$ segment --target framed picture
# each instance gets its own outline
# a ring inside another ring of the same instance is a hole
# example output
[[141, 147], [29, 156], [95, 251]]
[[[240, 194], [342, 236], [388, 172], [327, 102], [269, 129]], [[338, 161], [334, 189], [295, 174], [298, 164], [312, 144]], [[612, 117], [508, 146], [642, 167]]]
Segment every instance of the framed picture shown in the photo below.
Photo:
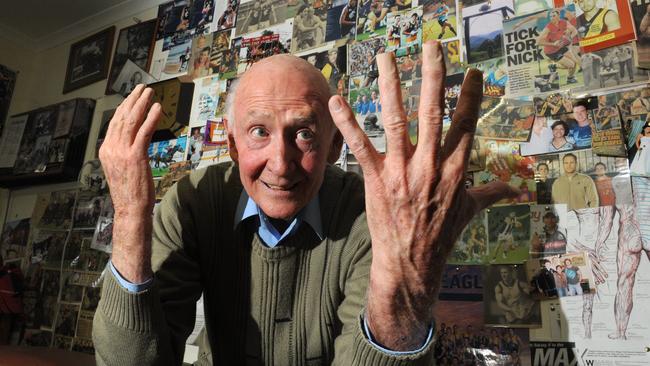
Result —
[[113, 26], [75, 43], [71, 45], [63, 91], [64, 94], [71, 91], [96, 82], [106, 78], [108, 73], [111, 52], [115, 30]]
[[109, 73], [107, 85], [105, 93], [107, 95], [116, 94], [112, 88], [127, 60], [130, 60], [143, 70], [148, 71], [150, 64], [155, 38], [157, 19], [153, 19], [148, 21], [138, 23], [120, 30]]

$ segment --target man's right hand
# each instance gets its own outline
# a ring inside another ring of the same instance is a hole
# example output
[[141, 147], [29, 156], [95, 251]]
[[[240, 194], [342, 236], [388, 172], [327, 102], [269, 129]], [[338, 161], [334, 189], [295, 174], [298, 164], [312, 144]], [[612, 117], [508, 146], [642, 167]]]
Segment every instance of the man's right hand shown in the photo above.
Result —
[[147, 153], [151, 138], [161, 116], [162, 108], [158, 102], [150, 106], [153, 90], [141, 84], [136, 87], [117, 109], [109, 125], [106, 137], [99, 151], [99, 155], [108, 184], [115, 211], [113, 230], [113, 246], [112, 261], [114, 266], [126, 280], [135, 283], [141, 283], [152, 277], [151, 260], [152, 213], [155, 196], [152, 176]]

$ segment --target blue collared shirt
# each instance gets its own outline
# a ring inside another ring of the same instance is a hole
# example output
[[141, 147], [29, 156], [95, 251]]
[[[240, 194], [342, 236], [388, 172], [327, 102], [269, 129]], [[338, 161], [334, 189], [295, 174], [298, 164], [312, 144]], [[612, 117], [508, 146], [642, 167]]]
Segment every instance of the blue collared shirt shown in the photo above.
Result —
[[[238, 203], [235, 216], [235, 227], [245, 219], [259, 217], [259, 223], [258, 234], [266, 245], [273, 248], [280, 244], [282, 240], [296, 232], [296, 231], [303, 222], [307, 223], [314, 231], [319, 238], [323, 240], [322, 222], [320, 212], [320, 208], [318, 196], [314, 197], [298, 214], [292, 221], [283, 233], [279, 233], [277, 229], [272, 225], [269, 218], [249, 196], [245, 190], [242, 190]], [[414, 351], [394, 351], [387, 349], [376, 343], [369, 329], [365, 316], [363, 317], [363, 329], [366, 337], [371, 344], [377, 348], [389, 354], [396, 355], [404, 355], [416, 353], [421, 351], [432, 341], [433, 335], [433, 326], [430, 327], [427, 338], [422, 347]], [[145, 290], [152, 285], [153, 277], [140, 284], [134, 284], [123, 278], [111, 262], [109, 266], [115, 277], [122, 286], [130, 292], [140, 292]]]

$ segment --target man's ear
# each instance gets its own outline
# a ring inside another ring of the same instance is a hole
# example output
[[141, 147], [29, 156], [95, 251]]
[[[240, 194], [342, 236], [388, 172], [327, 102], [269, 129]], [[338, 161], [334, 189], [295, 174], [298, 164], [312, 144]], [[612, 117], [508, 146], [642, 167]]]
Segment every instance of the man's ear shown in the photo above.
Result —
[[229, 153], [232, 159], [235, 163], [238, 163], [238, 153], [235, 142], [234, 135], [233, 127], [226, 118], [223, 118], [223, 122], [227, 133], [227, 140], [229, 151]]
[[343, 142], [343, 137], [339, 130], [337, 129], [333, 138], [332, 144], [330, 150], [328, 154], [327, 162], [330, 164], [333, 164], [339, 159]]

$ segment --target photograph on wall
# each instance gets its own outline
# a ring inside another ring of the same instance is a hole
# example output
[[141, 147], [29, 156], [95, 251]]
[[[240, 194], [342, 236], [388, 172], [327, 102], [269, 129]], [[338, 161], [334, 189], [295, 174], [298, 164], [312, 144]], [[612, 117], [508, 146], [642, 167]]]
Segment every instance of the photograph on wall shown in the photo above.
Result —
[[437, 327], [436, 336], [436, 344], [434, 354], [436, 365], [479, 365], [487, 363], [497, 365], [518, 365], [523, 366], [530, 365], [530, 354], [528, 346], [528, 329], [498, 328], [487, 328], [484, 322], [483, 299], [484, 285], [481, 266], [471, 265], [455, 266], [447, 265], [444, 272], [439, 295], [434, 310]]
[[535, 108], [536, 115], [539, 116], [549, 117], [572, 112], [573, 108], [573, 101], [567, 93], [549, 93], [551, 94], [536, 95], [533, 97], [533, 101]]
[[557, 175], [551, 186], [552, 203], [561, 203], [566, 204], [569, 211], [579, 209], [622, 204], [632, 204], [632, 197], [627, 159], [601, 156], [596, 155], [589, 149], [575, 152], [559, 154], [557, 159], [547, 161], [550, 171]]
[[165, 80], [186, 74], [188, 69], [191, 52], [191, 44], [192, 46], [191, 37], [186, 40], [176, 45], [170, 47], [166, 58], [162, 74], [159, 80]]
[[593, 111], [593, 115], [594, 119], [594, 125], [597, 131], [601, 132], [602, 131], [613, 129], [620, 129], [621, 127], [620, 115], [617, 106], [604, 106]]
[[38, 230], [34, 235], [34, 237], [31, 242], [32, 253], [31, 254], [31, 263], [39, 263], [43, 266], [52, 267], [57, 265], [60, 265], [65, 244], [67, 237], [67, 232], [59, 231], [50, 231]]
[[288, 53], [291, 49], [292, 38], [293, 20], [289, 19], [283, 23], [278, 24], [271, 27], [262, 28], [254, 33], [248, 33], [232, 40], [232, 44], [231, 51], [238, 51], [238, 57], [237, 74], [241, 74], [250, 68], [256, 62], [264, 58], [277, 54]]
[[402, 56], [421, 52], [422, 36], [422, 7], [412, 9], [393, 13], [392, 12], [387, 15], [386, 46], [386, 50], [394, 52], [396, 56]]
[[160, 177], [167, 173], [170, 164], [184, 160], [187, 142], [187, 136], [180, 136], [179, 138], [175, 139], [160, 141], [151, 143], [148, 150], [149, 161], [152, 171], [153, 177]]
[[68, 229], [71, 225], [74, 206], [77, 194], [77, 190], [69, 190], [67, 191], [59, 191], [51, 192], [46, 208], [36, 226], [42, 229]]
[[325, 50], [319, 49], [315, 52], [299, 56], [304, 59], [321, 71], [322, 74], [328, 82], [331, 91], [336, 91], [337, 94], [342, 95], [347, 95], [347, 56], [347, 48], [345, 45], [338, 47], [329, 47]]
[[500, 181], [508, 184], [520, 190], [520, 195], [511, 199], [503, 199], [495, 204], [500, 205], [518, 203], [536, 202], [536, 183], [534, 177], [534, 159], [529, 157], [522, 157], [519, 153], [519, 143], [505, 140], [489, 140], [485, 139], [481, 145], [480, 155], [484, 156], [484, 170], [474, 171], [474, 185], [477, 186], [483, 185], [493, 181]]
[[88, 37], [71, 45], [70, 48], [63, 90], [63, 94], [67, 93], [71, 91], [96, 82], [105, 79], [108, 74], [115, 27], [113, 26]]
[[525, 266], [521, 264], [506, 264], [485, 266], [484, 281], [484, 310], [485, 324], [500, 327], [534, 328], [541, 326], [541, 319], [540, 302], [532, 297], [532, 290], [526, 278]]
[[[572, 113], [567, 113], [546, 117], [537, 116], [534, 121], [530, 138], [528, 142], [520, 144], [521, 155], [525, 156], [586, 149], [592, 147], [592, 139], [595, 129], [588, 104], [579, 102], [572, 105]], [[544, 105], [537, 111], [544, 111]]]
[[192, 42], [190, 59], [188, 65], [188, 76], [194, 79], [207, 76], [211, 74], [213, 69], [210, 64], [213, 40], [213, 34], [202, 34], [193, 38]]
[[465, 35], [464, 43], [466, 47], [467, 57], [467, 63], [476, 63], [487, 60], [504, 56], [503, 51], [503, 21], [514, 13], [512, 0], [495, 0], [488, 3], [484, 3], [466, 7], [463, 8], [462, 12]]
[[121, 70], [117, 76], [111, 88], [115, 92], [126, 98], [136, 86], [140, 84], [150, 84], [156, 82], [156, 79], [130, 60], [126, 60]]
[[495, 97], [501, 97], [508, 94], [507, 87], [508, 89], [508, 74], [505, 65], [504, 58], [496, 58], [480, 62], [472, 65], [472, 67], [479, 69], [483, 72], [483, 80], [484, 96]]
[[94, 229], [95, 226], [101, 212], [102, 207], [106, 197], [104, 196], [98, 196], [91, 192], [84, 192], [84, 194], [79, 194], [74, 212], [73, 228], [85, 228]]
[[3, 65], [0, 64], [0, 136], [2, 135], [4, 123], [7, 117], [14, 88], [16, 81], [17, 73]]
[[252, 0], [248, 1], [241, 1], [237, 13], [236, 30], [235, 34], [238, 35], [262, 31], [270, 27], [284, 22], [287, 18], [287, 2], [283, 1], [277, 2], [270, 0]]
[[566, 216], [567, 212], [566, 205], [561, 204], [555, 205], [530, 205], [531, 214], [530, 218], [531, 234], [530, 249], [531, 258], [537, 258], [546, 256], [566, 253], [567, 237], [567, 232], [566, 228], [567, 220]]
[[215, 117], [217, 107], [219, 103], [220, 94], [226, 82], [221, 80], [217, 74], [194, 80], [195, 87], [193, 94], [192, 109], [190, 115], [190, 126], [192, 127], [204, 125], [207, 120]]
[[509, 91], [511, 96], [523, 96], [535, 93], [543, 93], [577, 87], [582, 85], [582, 80], [577, 31], [571, 22], [575, 15], [573, 4], [566, 7], [548, 10], [510, 19], [504, 22], [504, 42], [506, 66], [509, 76]]
[[431, 40], [447, 40], [459, 37], [458, 10], [460, 9], [456, 0], [425, 0], [418, 3], [423, 6], [423, 42]]
[[237, 15], [239, 10], [239, 0], [231, 0], [227, 1], [215, 1], [215, 7], [214, 18], [217, 21], [213, 23], [213, 31], [216, 30], [218, 31], [230, 29], [234, 27], [236, 23], [237, 19]]
[[642, 68], [650, 68], [650, 10], [646, 1], [630, 1], [630, 6], [637, 36], [636, 41], [632, 43], [635, 51], [635, 66]]
[[156, 33], [156, 40], [175, 38], [187, 34], [188, 37], [194, 32], [189, 28], [192, 15], [192, 8], [189, 0], [177, 0], [163, 3], [158, 8], [158, 27]]
[[396, 62], [399, 73], [401, 83], [405, 83], [422, 77], [421, 73], [422, 71], [422, 53], [408, 55], [396, 58]]
[[198, 166], [202, 155], [203, 149], [203, 144], [205, 131], [205, 127], [193, 127], [190, 132], [190, 136], [188, 138], [188, 151], [187, 158], [190, 162], [191, 169], [196, 169]]
[[[231, 160], [227, 142], [227, 134], [223, 120], [223, 118], [215, 118], [207, 121], [205, 127], [203, 127], [203, 139], [201, 144], [200, 159], [194, 169], [200, 169], [212, 165]], [[178, 175], [181, 173], [183, 169], [179, 169]], [[194, 134], [196, 135], [196, 130], [193, 130]], [[181, 175], [177, 177], [180, 179]], [[178, 166], [177, 169], [182, 167]]]
[[114, 214], [114, 210], [110, 196], [108, 196], [104, 204], [94, 232], [92, 242], [90, 248], [109, 253], [112, 251], [112, 234]]
[[93, 249], [94, 241], [85, 239], [82, 242], [82, 247], [81, 251], [79, 255], [79, 260], [76, 264], [75, 269], [82, 271], [89, 272], [100, 273], [104, 270], [109, 259], [110, 258], [108, 253], [100, 250]]
[[80, 303], [82, 299], [84, 287], [74, 284], [73, 276], [80, 276], [79, 272], [72, 271], [68, 271], [64, 270], [61, 274], [61, 291], [60, 293], [59, 302], [68, 303]]
[[348, 46], [348, 71], [350, 75], [350, 90], [358, 88], [365, 88], [377, 85], [379, 73], [376, 61], [376, 55], [385, 52], [385, 40], [378, 38], [360, 42], [353, 43]]
[[55, 329], [55, 334], [73, 337], [75, 332], [77, 319], [78, 315], [79, 307], [78, 305], [66, 304], [60, 304]]
[[324, 44], [327, 21], [327, 9], [323, 7], [316, 9], [310, 4], [304, 4], [297, 9], [297, 13], [293, 20], [293, 33], [291, 45], [291, 53], [295, 53], [319, 47]]
[[537, 299], [544, 299], [571, 296], [579, 296], [586, 294], [594, 293], [596, 289], [589, 261], [589, 256], [587, 252], [572, 252], [568, 253], [547, 256], [537, 259], [531, 259], [526, 264], [526, 270], [529, 281], [533, 289], [533, 297]]
[[462, 232], [453, 249], [447, 261], [450, 264], [475, 264], [488, 263], [489, 259], [488, 254], [488, 241], [487, 228], [486, 211], [484, 210], [475, 215]]
[[592, 52], [582, 53], [581, 58], [582, 72], [584, 80], [584, 89], [587, 91], [592, 91], [596, 89], [619, 86], [625, 84], [648, 81], [649, 75], [649, 71], [635, 67], [635, 62], [636, 56], [634, 55], [632, 43], [626, 43], [621, 45], [608, 48]]
[[356, 29], [356, 40], [361, 41], [380, 36], [384, 36], [386, 33], [386, 16], [395, 9], [391, 9], [387, 6], [391, 3], [380, 0], [358, 0], [358, 11]]
[[635, 34], [633, 21], [631, 15], [629, 1], [625, 0], [617, 0], [602, 2], [594, 0], [575, 2], [576, 24], [580, 39], [579, 44], [583, 52], [590, 52], [622, 44], [635, 39]]
[[[156, 186], [155, 197], [157, 201], [161, 200], [169, 188], [170, 188], [179, 180], [190, 173], [191, 169], [191, 163], [188, 161], [184, 161], [182, 162], [174, 163], [170, 165], [170, 169], [168, 173], [160, 180]], [[206, 166], [200, 166], [201, 161], [199, 161], [199, 165], [197, 165], [195, 169], [201, 168]], [[214, 163], [225, 161], [223, 160], [219, 161], [215, 159]]]
[[514, 205], [510, 206], [491, 207], [487, 212], [487, 224], [489, 256], [490, 263], [522, 263], [528, 258], [531, 233], [530, 220], [530, 205]]
[[340, 39], [349, 39], [354, 40], [356, 36], [356, 27], [358, 8], [357, 9], [358, 0], [340, 0], [332, 2], [331, 6], [327, 12], [327, 21], [325, 33], [325, 41], [332, 41]]
[[625, 126], [628, 154], [630, 165], [630, 174], [636, 176], [643, 176], [650, 177], [650, 121], [647, 114], [628, 116], [625, 120]]
[[129, 60], [136, 64], [141, 70], [148, 70], [150, 61], [152, 55], [157, 19], [153, 19], [148, 21], [140, 22], [134, 25], [121, 29], [118, 38], [112, 60], [110, 71], [108, 77], [106, 95], [115, 94], [111, 87], [115, 82], [126, 61]]
[[6, 122], [6, 124], [2, 129], [2, 136], [0, 140], [0, 168], [12, 168], [18, 160], [19, 153], [24, 132], [29, 118], [29, 114], [24, 114], [22, 115], [9, 117]]
[[30, 232], [30, 217], [16, 220], [7, 221], [4, 226], [0, 240], [0, 255], [4, 261], [13, 259], [22, 258], [27, 254], [26, 250]]
[[384, 152], [386, 147], [385, 140], [385, 133], [383, 127], [380, 96], [378, 86], [366, 88], [350, 89], [349, 96], [350, 105], [355, 114], [356, 119], [359, 125], [369, 138], [375, 148], [380, 152]]
[[74, 115], [77, 104], [75, 99], [69, 101], [63, 102], [58, 105], [58, 111], [56, 116], [56, 120], [55, 129], [53, 134], [53, 138], [57, 138], [68, 135], [70, 133], [70, 129], [74, 121]]
[[514, 101], [509, 105], [503, 100], [497, 107], [482, 115], [477, 123], [476, 136], [494, 139], [505, 139], [513, 141], [527, 141], [535, 118], [535, 112], [532, 104], [527, 102], [514, 104]]

